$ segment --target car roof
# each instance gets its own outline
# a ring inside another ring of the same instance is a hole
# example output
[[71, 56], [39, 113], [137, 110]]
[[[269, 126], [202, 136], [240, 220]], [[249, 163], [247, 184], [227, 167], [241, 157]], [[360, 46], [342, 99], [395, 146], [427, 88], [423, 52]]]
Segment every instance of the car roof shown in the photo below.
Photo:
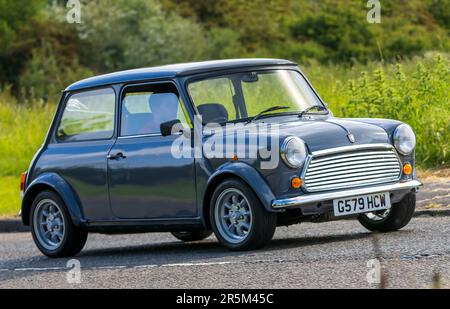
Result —
[[128, 82], [142, 81], [155, 79], [174, 78], [178, 76], [183, 76], [214, 71], [245, 67], [291, 65], [298, 65], [295, 63], [287, 60], [277, 59], [232, 59], [228, 60], [222, 60], [198, 62], [175, 64], [156, 67], [144, 68], [118, 72], [97, 76], [79, 81], [67, 87], [65, 91], [74, 91], [83, 89]]

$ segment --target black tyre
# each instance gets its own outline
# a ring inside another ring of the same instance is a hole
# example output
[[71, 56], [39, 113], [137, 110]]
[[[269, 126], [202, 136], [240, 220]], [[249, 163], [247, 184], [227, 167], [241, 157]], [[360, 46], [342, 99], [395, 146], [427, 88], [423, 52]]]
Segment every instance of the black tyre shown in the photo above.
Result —
[[364, 214], [360, 215], [358, 219], [361, 224], [366, 228], [371, 231], [386, 232], [390, 232], [398, 230], [406, 226], [411, 220], [413, 216], [415, 210], [416, 204], [416, 193], [408, 193], [398, 204], [393, 204], [390, 210], [383, 212]]
[[82, 250], [87, 240], [88, 235], [87, 231], [74, 226], [66, 206], [60, 197], [55, 193], [51, 191], [43, 191], [34, 199], [30, 215], [31, 229], [34, 241], [40, 251], [45, 255], [53, 258], [74, 256]]
[[188, 242], [199, 241], [207, 238], [214, 232], [207, 230], [203, 230], [205, 231], [195, 231], [175, 232], [171, 232], [172, 235], [176, 238], [184, 242]]
[[251, 250], [258, 249], [265, 246], [273, 238], [277, 223], [277, 218], [276, 214], [267, 212], [262, 205], [260, 201], [253, 191], [248, 185], [241, 181], [236, 179], [231, 179], [223, 182], [216, 188], [211, 199], [210, 212], [210, 219], [213, 230], [220, 243], [231, 250], [238, 251]]

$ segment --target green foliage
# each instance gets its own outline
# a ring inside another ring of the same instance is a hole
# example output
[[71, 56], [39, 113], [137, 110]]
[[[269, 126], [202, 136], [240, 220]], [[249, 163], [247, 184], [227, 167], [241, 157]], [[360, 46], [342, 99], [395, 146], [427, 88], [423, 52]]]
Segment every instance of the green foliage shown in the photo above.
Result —
[[[290, 0], [254, 0], [250, 1], [240, 0], [223, 0], [209, 1], [187, 0], [161, 0], [166, 11], [177, 11], [181, 16], [195, 20], [213, 33], [216, 28], [232, 30], [238, 42], [234, 47], [236, 47], [230, 57], [250, 57], [254, 56], [261, 57], [278, 56], [273, 54], [273, 50], [281, 49], [286, 40], [286, 34], [283, 28], [285, 17], [289, 14], [291, 3], [296, 1]], [[213, 58], [220, 58], [220, 55], [213, 54]]]
[[21, 1], [0, 0], [0, 85], [4, 83], [17, 83], [17, 78], [27, 53], [27, 47], [24, 45], [28, 45], [34, 28], [33, 26], [38, 18], [40, 12], [44, 6], [45, 2], [44, 0], [29, 1], [26, 5]]
[[36, 17], [45, 4], [46, 0], [36, 0], [25, 3], [21, 1], [0, 0], [0, 46], [2, 46], [1, 54], [8, 54], [8, 50], [12, 43], [17, 40], [18, 33], [21, 29], [30, 25], [30, 20]]
[[364, 62], [383, 59], [394, 62], [398, 58], [410, 57], [431, 50], [448, 51], [450, 47], [448, 27], [449, 0], [421, 0], [381, 1], [381, 24], [371, 24], [367, 23], [367, 1], [343, 0], [323, 0], [319, 1], [301, 0], [273, 0], [269, 1], [259, 0], [252, 1], [234, 0], [200, 1], [196, 0], [162, 0], [166, 11], [177, 11], [181, 16], [195, 20], [210, 30], [219, 27], [233, 30], [238, 37], [240, 48], [234, 53], [234, 57], [250, 56], [290, 58], [304, 63], [313, 59], [323, 63], [354, 62]]
[[18, 177], [10, 176], [4, 177], [0, 176], [0, 217], [5, 216], [17, 216], [19, 212], [20, 208], [20, 192], [19, 188], [20, 186]]
[[70, 62], [65, 63], [59, 54], [55, 54], [52, 45], [44, 41], [41, 47], [33, 50], [32, 57], [26, 66], [25, 70], [22, 74], [19, 82], [23, 96], [30, 98], [47, 98], [52, 102], [57, 102], [60, 96], [61, 91], [70, 84], [81, 79], [94, 75], [91, 71], [79, 65], [78, 58], [75, 56]]
[[[302, 0], [218, 0], [214, 1], [178, 0], [82, 0], [82, 23], [70, 25], [66, 21], [67, 8], [64, 0], [44, 0], [28, 1], [25, 6], [21, 1], [0, 0], [0, 84], [12, 84], [15, 95], [30, 92], [21, 89], [21, 82], [33, 88], [36, 93], [50, 95], [60, 84], [40, 89], [42, 83], [36, 73], [37, 68], [30, 69], [29, 64], [36, 65], [40, 56], [51, 53], [60, 68], [59, 79], [63, 82], [90, 75], [86, 68], [96, 73], [169, 63], [211, 59], [253, 57], [272, 57], [287, 58], [304, 64], [317, 61], [321, 63], [363, 63], [378, 60], [390, 62], [423, 54], [428, 51], [450, 51], [449, 30], [449, 0], [421, 0], [381, 1], [381, 24], [369, 24], [366, 19], [368, 10], [366, 1], [344, 0], [324, 0], [320, 1]], [[74, 72], [64, 72], [64, 66], [82, 66]]]
[[431, 2], [429, 6], [429, 9], [431, 13], [439, 24], [446, 28], [449, 33], [450, 31], [450, 1], [448, 0], [431, 0]]
[[88, 47], [85, 51], [85, 55], [91, 64], [98, 70], [113, 70], [149, 66], [165, 63], [198, 60], [208, 56], [209, 45], [206, 34], [200, 26], [190, 20], [184, 19], [175, 14], [163, 12], [158, 1], [152, 0], [147, 1], [133, 0], [99, 0], [90, 1], [83, 5], [83, 22], [77, 29], [80, 36]]
[[[450, 87], [450, 63], [449, 58], [439, 55], [430, 59], [426, 58], [420, 61], [413, 61], [392, 65], [374, 65], [371, 69], [359, 67], [360, 70], [367, 69], [358, 74], [357, 69], [353, 69], [348, 80], [336, 80], [330, 85], [329, 76], [339, 76], [341, 68], [332, 68], [328, 76], [319, 78], [315, 83], [316, 87], [330, 106], [336, 116], [340, 117], [383, 118], [396, 119], [411, 125], [417, 134], [417, 149], [416, 154], [418, 163], [423, 167], [435, 167], [441, 165], [450, 166]], [[311, 67], [310, 74], [314, 84], [315, 77], [321, 75], [323, 68], [316, 69]]]
[[325, 0], [319, 2], [297, 1], [296, 10], [302, 8], [303, 13], [292, 17], [289, 24], [291, 33], [299, 42], [313, 42], [320, 45], [327, 52], [316, 54], [307, 54], [299, 59], [307, 61], [307, 56], [312, 57], [320, 61], [345, 62], [366, 62], [370, 60], [385, 60], [394, 61], [400, 57], [409, 57], [420, 54], [429, 50], [449, 50], [449, 39], [448, 34], [431, 15], [427, 6], [427, 1], [398, 1], [394, 2], [386, 1], [381, 1], [381, 24], [369, 24], [366, 19], [368, 9], [365, 1], [342, 0], [338, 3], [333, 0]]
[[321, 14], [314, 13], [301, 18], [291, 26], [291, 34], [300, 41], [313, 43], [317, 44], [327, 51], [321, 55], [317, 53], [306, 55], [325, 62], [329, 57], [336, 61], [343, 61], [351, 59], [360, 60], [369, 57], [373, 57], [378, 54], [377, 47], [369, 24], [366, 19], [365, 12], [361, 7], [358, 2], [352, 1], [353, 5], [335, 7], [327, 6], [320, 10]]
[[[0, 85], [11, 84], [15, 96], [37, 93], [41, 96], [51, 96], [58, 93], [65, 88], [67, 84], [85, 76], [84, 68], [79, 68], [78, 55], [82, 46], [76, 32], [71, 31], [69, 24], [58, 20], [49, 15], [47, 10], [43, 11], [44, 6], [40, 5], [41, 10], [35, 17], [28, 17], [16, 28], [16, 36], [10, 45], [0, 50]], [[29, 7], [34, 8], [40, 1], [33, 2]], [[38, 72], [42, 76], [39, 82]], [[66, 72], [70, 75], [65, 76]]]

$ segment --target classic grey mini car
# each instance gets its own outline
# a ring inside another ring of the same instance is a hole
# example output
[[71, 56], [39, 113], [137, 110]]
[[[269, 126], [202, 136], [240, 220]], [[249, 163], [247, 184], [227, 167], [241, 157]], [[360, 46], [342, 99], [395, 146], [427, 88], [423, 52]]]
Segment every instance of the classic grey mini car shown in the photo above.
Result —
[[35, 243], [44, 254], [51, 257], [70, 256], [81, 252], [89, 232], [107, 233], [170, 232], [181, 241], [198, 241], [214, 234], [222, 244], [232, 250], [250, 250], [264, 247], [271, 239], [277, 226], [285, 226], [305, 221], [320, 222], [355, 216], [368, 230], [385, 232], [398, 230], [408, 224], [415, 209], [415, 192], [421, 185], [416, 176], [414, 167], [415, 135], [409, 126], [398, 121], [381, 119], [342, 119], [334, 117], [297, 65], [287, 60], [257, 59], [243, 59], [183, 64], [127, 71], [95, 77], [75, 83], [64, 91], [56, 114], [46, 139], [22, 177], [23, 202], [21, 211], [23, 223], [31, 226]]

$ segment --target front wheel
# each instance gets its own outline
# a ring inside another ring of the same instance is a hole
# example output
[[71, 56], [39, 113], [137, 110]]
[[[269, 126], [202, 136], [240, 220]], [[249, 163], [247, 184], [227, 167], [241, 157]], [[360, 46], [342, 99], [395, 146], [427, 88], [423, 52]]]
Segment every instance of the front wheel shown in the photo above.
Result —
[[416, 204], [416, 193], [408, 193], [400, 202], [392, 205], [391, 209], [385, 211], [363, 214], [358, 217], [359, 222], [366, 228], [371, 231], [386, 232], [390, 232], [398, 230], [404, 227], [409, 223], [413, 216], [415, 210]]
[[51, 191], [44, 191], [37, 195], [33, 202], [30, 217], [32, 235], [35, 243], [40, 251], [45, 255], [52, 258], [63, 257], [69, 257], [75, 255], [81, 251], [86, 242], [88, 234], [85, 230], [77, 228], [73, 224], [66, 206], [60, 197], [55, 193]]
[[215, 235], [224, 246], [232, 250], [237, 251], [251, 250], [258, 249], [266, 245], [273, 238], [277, 223], [277, 218], [276, 214], [267, 212], [253, 191], [248, 185], [241, 181], [236, 179], [231, 179], [223, 182], [216, 188], [212, 197], [210, 209], [210, 219]]

